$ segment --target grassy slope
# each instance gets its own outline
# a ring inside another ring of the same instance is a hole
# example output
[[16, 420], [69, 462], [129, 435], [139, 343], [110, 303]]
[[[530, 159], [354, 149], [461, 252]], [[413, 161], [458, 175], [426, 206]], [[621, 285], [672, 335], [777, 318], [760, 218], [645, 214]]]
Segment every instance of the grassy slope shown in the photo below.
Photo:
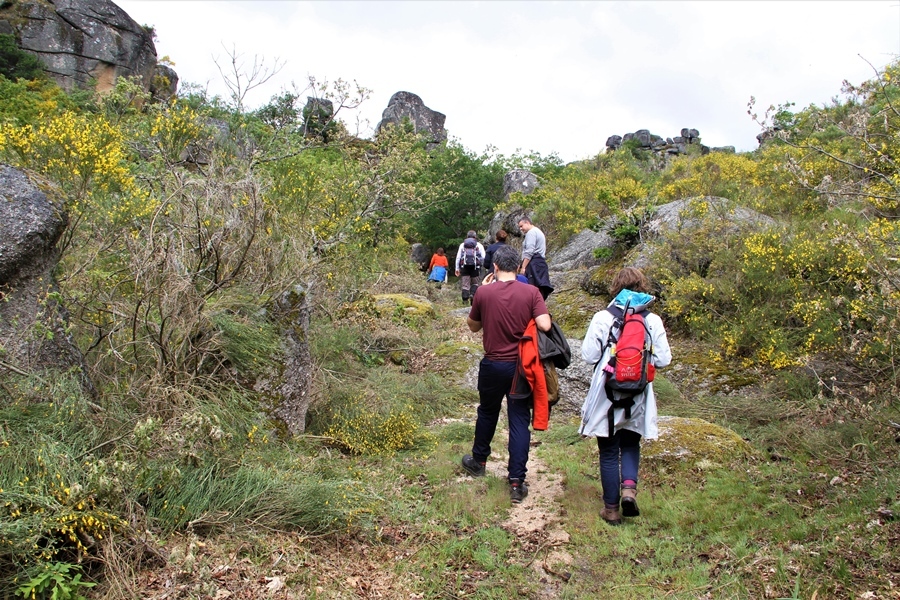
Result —
[[[716, 397], [692, 397], [688, 382], [660, 384], [662, 413], [701, 417], [731, 426], [749, 441], [755, 452], [733, 458], [692, 461], [642, 461], [641, 516], [616, 529], [601, 522], [595, 444], [578, 438], [574, 416], [556, 415], [550, 431], [536, 434], [531, 479], [561, 477], [563, 493], [549, 503], [532, 494], [517, 517], [545, 511], [567, 535], [561, 539], [548, 527], [523, 534], [509, 519], [511, 512], [503, 480], [493, 475], [476, 481], [462, 476], [456, 462], [470, 448], [475, 408], [471, 394], [430, 427], [431, 439], [412, 450], [375, 457], [348, 457], [323, 447], [306, 460], [319, 461], [366, 486], [379, 499], [372, 528], [343, 536], [318, 538], [256, 528], [252, 524], [211, 537], [181, 533], [166, 540], [167, 562], [153, 565], [129, 582], [123, 576], [102, 594], [152, 598], [192, 597], [377, 598], [587, 598], [895, 598], [900, 585], [899, 522], [890, 516], [898, 511], [898, 480], [896, 410], [888, 407], [843, 405], [840, 401], [787, 402], [764, 392]], [[438, 295], [444, 331], [457, 331], [461, 342], [472, 342], [461, 317], [448, 314], [459, 306], [454, 292]], [[447, 374], [448, 383], [465, 380], [458, 367], [438, 362], [431, 365]], [[502, 456], [505, 437], [499, 431], [495, 451]]]

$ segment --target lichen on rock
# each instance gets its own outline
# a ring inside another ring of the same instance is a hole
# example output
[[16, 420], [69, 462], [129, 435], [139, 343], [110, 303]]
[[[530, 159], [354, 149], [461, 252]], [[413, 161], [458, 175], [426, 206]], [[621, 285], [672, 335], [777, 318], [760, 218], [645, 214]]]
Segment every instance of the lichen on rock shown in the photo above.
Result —
[[687, 469], [725, 467], [733, 461], [751, 459], [755, 454], [753, 447], [732, 430], [701, 419], [669, 416], [659, 416], [659, 438], [655, 440], [647, 440], [642, 447], [642, 458], [646, 460], [647, 465], [683, 466]]

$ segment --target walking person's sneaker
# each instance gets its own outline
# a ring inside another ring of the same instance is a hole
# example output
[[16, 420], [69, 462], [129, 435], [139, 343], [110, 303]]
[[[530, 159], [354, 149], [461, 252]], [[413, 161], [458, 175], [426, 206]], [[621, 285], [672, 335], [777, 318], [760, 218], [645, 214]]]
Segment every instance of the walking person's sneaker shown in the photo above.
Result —
[[610, 525], [615, 526], [621, 525], [622, 522], [618, 504], [613, 505], [605, 505], [603, 509], [601, 510], [600, 515], [603, 520]]
[[513, 504], [520, 504], [528, 494], [528, 488], [524, 481], [516, 479], [510, 479], [510, 499]]
[[468, 474], [474, 477], [480, 477], [485, 475], [486, 470], [485, 465], [487, 463], [477, 461], [469, 454], [463, 456], [461, 463], [462, 467], [466, 470]]
[[623, 487], [621, 494], [621, 508], [622, 516], [629, 517], [635, 517], [641, 515], [636, 500], [637, 487]]

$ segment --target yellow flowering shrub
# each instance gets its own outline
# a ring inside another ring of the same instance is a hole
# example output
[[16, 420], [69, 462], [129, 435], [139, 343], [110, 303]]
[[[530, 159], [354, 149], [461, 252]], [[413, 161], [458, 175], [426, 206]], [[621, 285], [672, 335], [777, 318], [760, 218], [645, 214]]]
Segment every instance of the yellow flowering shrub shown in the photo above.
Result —
[[385, 414], [364, 410], [352, 411], [335, 419], [333, 423], [325, 430], [324, 436], [332, 439], [337, 446], [352, 454], [365, 455], [389, 453], [413, 447], [419, 437], [419, 425], [410, 408], [395, 410]]
[[67, 208], [78, 216], [90, 208], [105, 207], [104, 215], [116, 220], [145, 215], [152, 209], [145, 200], [146, 196], [139, 191], [130, 172], [126, 147], [121, 131], [100, 117], [65, 111], [37, 124], [6, 128], [0, 142], [2, 154], [16, 166], [31, 169], [58, 183], [67, 195]]
[[754, 187], [758, 166], [757, 162], [742, 154], [715, 152], [699, 157], [686, 156], [676, 158], [670, 167], [662, 176], [658, 193], [659, 198], [666, 201], [697, 196], [720, 196], [735, 200]]

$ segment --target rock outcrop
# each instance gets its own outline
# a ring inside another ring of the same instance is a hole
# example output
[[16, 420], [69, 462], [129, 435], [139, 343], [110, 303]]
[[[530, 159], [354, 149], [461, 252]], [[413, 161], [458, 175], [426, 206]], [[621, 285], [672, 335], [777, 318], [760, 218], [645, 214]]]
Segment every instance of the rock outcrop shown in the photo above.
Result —
[[82, 355], [67, 333], [67, 314], [59, 299], [53, 274], [58, 258], [57, 243], [67, 224], [66, 216], [24, 173], [7, 165], [0, 164], [0, 354], [3, 362], [0, 374], [10, 370], [22, 373], [33, 373], [49, 369], [69, 370], [73, 367], [81, 369], [83, 387], [93, 395], [95, 389], [85, 374]]
[[634, 140], [641, 149], [650, 151], [662, 155], [674, 155], [685, 154], [691, 145], [699, 146], [701, 154], [708, 154], [712, 150], [701, 144], [699, 131], [692, 128], [683, 128], [679, 136], [664, 138], [645, 129], [638, 130], [632, 133], [627, 133], [623, 136], [615, 135], [609, 137], [606, 142], [607, 151], [614, 151], [627, 142]]
[[138, 76], [147, 90], [151, 89], [157, 63], [157, 57], [151, 31], [141, 26], [119, 7], [109, 0], [14, 0], [0, 3], [0, 30], [13, 32], [19, 47], [39, 57], [46, 66], [46, 72], [66, 91], [94, 86], [96, 90], [102, 92], [114, 88], [116, 78], [124, 76]]
[[410, 253], [410, 257], [413, 263], [414, 263], [418, 266], [420, 270], [425, 271], [429, 264], [432, 255], [430, 249], [423, 244], [419, 243], [415, 243], [411, 245]]
[[157, 64], [155, 67], [149, 90], [153, 99], [158, 102], [165, 102], [172, 98], [176, 93], [179, 79], [177, 74], [169, 65]]
[[503, 185], [503, 194], [504, 200], [507, 200], [511, 194], [517, 192], [527, 196], [538, 188], [540, 184], [536, 175], [524, 169], [514, 169], [504, 174]]
[[413, 126], [415, 132], [423, 135], [429, 148], [439, 145], [447, 140], [447, 130], [443, 127], [447, 116], [426, 106], [419, 96], [411, 92], [401, 91], [394, 94], [382, 114], [382, 118], [376, 129], [376, 134], [388, 124], [400, 125], [406, 118]]
[[333, 102], [327, 99], [308, 96], [306, 104], [302, 112], [302, 133], [306, 136], [318, 136], [327, 142], [328, 130], [334, 119], [334, 109]]

